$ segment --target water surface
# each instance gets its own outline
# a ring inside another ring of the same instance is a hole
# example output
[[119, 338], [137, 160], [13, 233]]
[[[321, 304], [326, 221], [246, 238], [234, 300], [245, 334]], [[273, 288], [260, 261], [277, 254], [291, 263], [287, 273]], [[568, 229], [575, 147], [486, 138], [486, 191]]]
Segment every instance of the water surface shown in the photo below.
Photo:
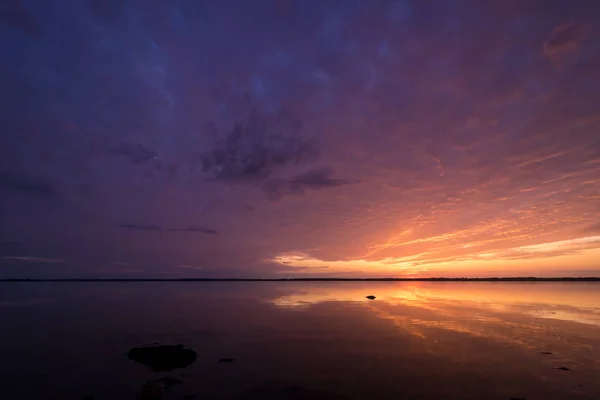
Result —
[[[183, 381], [164, 393], [164, 399], [181, 399], [193, 393], [197, 399], [513, 399], [600, 399], [600, 283], [456, 282], [165, 282], [39, 283], [0, 283], [0, 318], [2, 329], [0, 376], [3, 399], [81, 399], [88, 394], [97, 399], [136, 399], [146, 381], [167, 376]], [[126, 353], [132, 347], [155, 342], [166, 344], [182, 343], [198, 352], [197, 361], [187, 368], [159, 374], [126, 358]], [[220, 358], [234, 358], [233, 363], [218, 363]], [[366, 300], [366, 295], [375, 295], [377, 300]]]

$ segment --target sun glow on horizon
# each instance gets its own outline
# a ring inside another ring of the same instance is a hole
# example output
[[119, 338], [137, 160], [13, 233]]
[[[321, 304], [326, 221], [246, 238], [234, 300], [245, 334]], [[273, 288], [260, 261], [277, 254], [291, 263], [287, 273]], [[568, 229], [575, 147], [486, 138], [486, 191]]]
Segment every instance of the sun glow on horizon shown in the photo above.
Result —
[[549, 274], [576, 266], [581, 269], [600, 270], [597, 260], [600, 260], [600, 236], [588, 236], [571, 239], [512, 247], [490, 251], [473, 250], [465, 254], [464, 249], [473, 248], [468, 244], [455, 247], [455, 256], [447, 251], [443, 253], [433, 250], [400, 257], [387, 257], [371, 261], [367, 257], [347, 260], [323, 260], [304, 253], [283, 253], [270, 260], [287, 267], [279, 273], [331, 275], [339, 274], [366, 273], [373, 276], [403, 276], [407, 275], [423, 277], [432, 276], [502, 276], [503, 274], [527, 276]]

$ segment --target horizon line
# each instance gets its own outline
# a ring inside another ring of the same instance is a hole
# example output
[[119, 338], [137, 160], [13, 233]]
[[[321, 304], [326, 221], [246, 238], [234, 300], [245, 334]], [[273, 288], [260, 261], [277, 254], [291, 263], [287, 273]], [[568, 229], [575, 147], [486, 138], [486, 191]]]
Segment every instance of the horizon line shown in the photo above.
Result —
[[459, 281], [484, 282], [503, 281], [507, 282], [514, 281], [550, 282], [589, 281], [600, 281], [600, 277], [589, 276], [587, 277], [552, 277], [517, 276], [513, 277], [441, 277], [419, 278], [349, 278], [337, 277], [329, 278], [319, 277], [297, 278], [6, 278], [0, 279], [0, 282], [230, 282], [234, 281], [245, 282], [276, 282], [297, 281], [301, 282], [354, 281], [384, 282], [429, 281]]

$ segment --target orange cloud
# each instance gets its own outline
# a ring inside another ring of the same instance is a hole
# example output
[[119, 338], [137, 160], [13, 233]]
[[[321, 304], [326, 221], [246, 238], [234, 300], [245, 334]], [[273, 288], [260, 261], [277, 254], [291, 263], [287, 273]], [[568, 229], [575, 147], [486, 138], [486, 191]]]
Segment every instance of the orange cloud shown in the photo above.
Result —
[[[312, 257], [307, 254], [279, 254], [272, 261], [288, 267], [283, 272], [292, 274], [299, 273], [315, 275], [359, 271], [372, 276], [380, 276], [399, 277], [407, 275], [430, 276], [453, 276], [460, 275], [473, 276], [490, 275], [486, 271], [502, 271], [514, 275], [517, 270], [527, 270], [537, 274], [551, 272], [565, 265], [578, 265], [594, 268], [594, 260], [600, 259], [600, 236], [588, 236], [573, 239], [502, 248], [495, 251], [483, 251], [477, 246], [464, 245], [444, 251], [440, 250], [413, 254], [408, 256], [383, 258], [376, 260], [359, 259], [351, 260], [327, 261]], [[327, 269], [322, 267], [327, 262]], [[435, 237], [434, 241], [442, 240]]]

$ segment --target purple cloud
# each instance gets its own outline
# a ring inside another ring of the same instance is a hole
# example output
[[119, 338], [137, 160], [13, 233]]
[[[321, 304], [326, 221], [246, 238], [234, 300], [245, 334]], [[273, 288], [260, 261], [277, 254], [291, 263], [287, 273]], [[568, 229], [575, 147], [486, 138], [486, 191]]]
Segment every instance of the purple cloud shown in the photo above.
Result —
[[[77, 260], [59, 273], [115, 273], [114, 259], [131, 260], [142, 273], [185, 272], [180, 266], [199, 266], [205, 276], [276, 276], [285, 266], [271, 261], [282, 254], [302, 253], [335, 276], [336, 265], [364, 259], [365, 265], [350, 270], [373, 274], [405, 257], [460, 263], [498, 271], [503, 265], [487, 266], [476, 255], [495, 253], [509, 261], [521, 257], [536, 261], [537, 252], [514, 253], [515, 248], [594, 237], [600, 215], [597, 205], [600, 198], [600, 99], [598, 6], [549, 1], [542, 9], [517, 2], [347, 2], [225, 2], [151, 3], [87, 0], [72, 7], [22, 0], [0, 9], [0, 41], [3, 45], [1, 106], [0, 165], [0, 238], [26, 244], [27, 255]], [[547, 250], [554, 262], [540, 259], [538, 270], [590, 269], [593, 248]]]

